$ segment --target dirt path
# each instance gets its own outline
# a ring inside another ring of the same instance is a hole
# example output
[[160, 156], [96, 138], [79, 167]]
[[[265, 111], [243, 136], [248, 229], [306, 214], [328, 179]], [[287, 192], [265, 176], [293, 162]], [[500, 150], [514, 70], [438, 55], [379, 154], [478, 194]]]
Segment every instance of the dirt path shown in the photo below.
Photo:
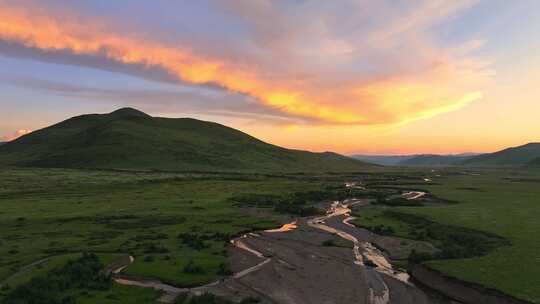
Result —
[[19, 270], [3, 280], [4, 281], [0, 281], [0, 287], [1, 287], [5, 284], [6, 284], [11, 280], [17, 277], [26, 273], [30, 270], [35, 266], [48, 262], [51, 258], [52, 257], [48, 257], [36, 261], [29, 264], [20, 268]]

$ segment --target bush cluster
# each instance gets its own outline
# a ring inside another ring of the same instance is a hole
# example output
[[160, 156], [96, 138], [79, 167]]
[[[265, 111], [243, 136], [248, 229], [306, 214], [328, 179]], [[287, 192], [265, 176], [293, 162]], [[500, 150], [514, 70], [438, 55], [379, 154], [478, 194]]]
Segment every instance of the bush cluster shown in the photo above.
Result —
[[[363, 196], [363, 192], [356, 189], [348, 189], [341, 186], [326, 186], [323, 190], [315, 191], [296, 192], [291, 194], [282, 196], [267, 194], [254, 194], [252, 193], [236, 195], [229, 200], [236, 205], [247, 207], [256, 207], [273, 208], [276, 212], [301, 216], [307, 216], [323, 214], [325, 211], [312, 205], [316, 203], [329, 200], [342, 200], [348, 197], [354, 196], [356, 197]], [[357, 196], [354, 192], [359, 192]]]
[[[183, 294], [177, 297], [174, 304], [235, 304], [237, 303], [214, 295], [209, 293], [205, 293], [201, 295], [189, 297], [188, 294]], [[248, 297], [239, 302], [238, 304], [253, 304], [260, 303], [259, 299], [251, 297]]]
[[200, 266], [195, 264], [193, 260], [191, 260], [184, 266], [183, 271], [184, 273], [193, 274], [202, 274], [204, 273], [204, 269]]
[[6, 304], [18, 304], [22, 303], [29, 304], [72, 304], [77, 302], [73, 296], [67, 295], [67, 291], [72, 289], [93, 290], [106, 290], [110, 288], [112, 283], [111, 277], [103, 271], [104, 267], [96, 255], [84, 253], [80, 259], [70, 261], [64, 266], [49, 272], [46, 276], [34, 278], [29, 282], [16, 288], [7, 295], [3, 303]]
[[178, 236], [182, 243], [183, 244], [191, 248], [199, 251], [209, 247], [209, 245], [204, 242], [205, 238], [202, 237], [197, 234], [193, 233], [180, 233]]
[[414, 262], [420, 262], [432, 259], [452, 259], [476, 257], [485, 255], [490, 251], [500, 246], [509, 245], [507, 240], [499, 236], [489, 233], [467, 228], [440, 224], [419, 216], [404, 213], [389, 211], [385, 211], [382, 216], [403, 222], [409, 226], [412, 231], [410, 234], [413, 239], [424, 241], [429, 241], [437, 247], [439, 251], [433, 254], [428, 254], [420, 252], [412, 252], [409, 259]]

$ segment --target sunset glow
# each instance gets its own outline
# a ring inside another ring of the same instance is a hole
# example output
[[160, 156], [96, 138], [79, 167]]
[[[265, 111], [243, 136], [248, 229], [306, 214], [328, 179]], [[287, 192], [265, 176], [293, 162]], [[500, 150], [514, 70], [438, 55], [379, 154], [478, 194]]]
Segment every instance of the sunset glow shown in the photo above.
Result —
[[[189, 26], [197, 35], [185, 34], [182, 30], [153, 25], [143, 29], [142, 24], [114, 17], [114, 13], [98, 16], [83, 5], [69, 4], [65, 1], [15, 1], [2, 0], [0, 4], [0, 52], [10, 58], [18, 58], [18, 48], [28, 52], [20, 60], [31, 59], [51, 65], [67, 65], [76, 68], [90, 68], [137, 77], [142, 82], [160, 82], [168, 86], [188, 87], [192, 91], [208, 96], [222, 95], [226, 100], [233, 96], [258, 110], [220, 110], [221, 105], [201, 103], [197, 110], [183, 110], [182, 100], [166, 103], [157, 98], [133, 105], [150, 109], [151, 114], [171, 116], [191, 116], [219, 121], [275, 143], [295, 148], [349, 152], [369, 151], [373, 143], [363, 141], [365, 134], [376, 129], [391, 135], [379, 136], [377, 144], [387, 151], [401, 151], [410, 149], [392, 143], [396, 134], [422, 120], [436, 120], [442, 115], [458, 111], [475, 111], [486, 113], [501, 101], [493, 100], [493, 92], [500, 89], [497, 79], [501, 63], [483, 50], [490, 41], [488, 35], [466, 37], [443, 44], [431, 28], [448, 22], [455, 27], [462, 26], [451, 19], [469, 14], [479, 5], [477, 1], [433, 2], [395, 7], [384, 4], [350, 2], [358, 11], [347, 16], [351, 20], [368, 12], [381, 13], [381, 19], [371, 20], [378, 26], [371, 28], [361, 20], [350, 24], [347, 28], [333, 27], [342, 12], [329, 11], [324, 4], [319, 8], [292, 7], [290, 15], [280, 15], [281, 4], [262, 1], [219, 1], [208, 5], [225, 21], [234, 20], [240, 29], [206, 29], [204, 24], [192, 20]], [[42, 127], [53, 121], [56, 117], [33, 117], [28, 122], [0, 125], [0, 134], [11, 134], [15, 128]], [[72, 89], [62, 93], [50, 89], [52, 83], [38, 87], [62, 98], [89, 99], [79, 93], [84, 89]], [[4, 69], [1, 75], [12, 88], [23, 82], [28, 73], [15, 73], [10, 77]], [[460, 149], [489, 150], [504, 145], [496, 140], [485, 145], [461, 145]], [[96, 111], [122, 104], [131, 105], [129, 99], [108, 97], [110, 107], [97, 106]], [[290, 25], [290, 32], [274, 32], [272, 17]], [[358, 138], [345, 151], [342, 147], [343, 134]], [[425, 150], [437, 150], [446, 143], [433, 141]], [[2, 95], [1, 104], [24, 102]], [[310, 18], [307, 24], [299, 24], [295, 14]], [[331, 134], [331, 140], [318, 141], [322, 133]], [[481, 101], [486, 105], [483, 109], [468, 108]], [[437, 129], [431, 129], [432, 138], [439, 137]], [[235, 43], [247, 46], [242, 51], [235, 47]], [[535, 95], [525, 97], [534, 105]], [[230, 38], [226, 40], [211, 38], [217, 35]], [[55, 82], [53, 78], [31, 80]], [[181, 15], [183, 8], [174, 6]], [[85, 87], [86, 83], [69, 84]], [[537, 140], [539, 136], [522, 140]], [[12, 104], [4, 112], [16, 107]]]
[[32, 132], [31, 130], [21, 129], [22, 130], [18, 130], [11, 134], [6, 135], [1, 138], [2, 140], [3, 141], [8, 142], [16, 139], [24, 135], [28, 134]]

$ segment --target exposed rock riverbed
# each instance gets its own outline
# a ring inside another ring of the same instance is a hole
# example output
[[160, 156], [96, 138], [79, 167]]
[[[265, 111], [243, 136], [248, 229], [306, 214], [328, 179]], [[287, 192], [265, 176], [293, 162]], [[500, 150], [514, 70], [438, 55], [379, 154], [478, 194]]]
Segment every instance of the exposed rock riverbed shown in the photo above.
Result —
[[[364, 230], [358, 229], [348, 222], [350, 218], [350, 206], [368, 204], [367, 200], [347, 200], [345, 201], [328, 203], [328, 211], [326, 216], [301, 218], [280, 228], [256, 233], [246, 234], [232, 240], [229, 252], [232, 276], [207, 285], [194, 288], [179, 288], [158, 281], [123, 276], [119, 273], [133, 261], [132, 257], [117, 266], [113, 271], [117, 283], [157, 289], [165, 293], [160, 301], [171, 302], [179, 293], [190, 292], [196, 294], [208, 292], [238, 300], [250, 296], [258, 297], [264, 303], [310, 304], [351, 303], [381, 304], [394, 303], [412, 304], [433, 303], [449, 303], [428, 293], [409, 282], [407, 273], [394, 269], [382, 252], [365, 239], [370, 237]], [[353, 249], [327, 246], [321, 246], [326, 241], [331, 239], [334, 234], [352, 242]]]

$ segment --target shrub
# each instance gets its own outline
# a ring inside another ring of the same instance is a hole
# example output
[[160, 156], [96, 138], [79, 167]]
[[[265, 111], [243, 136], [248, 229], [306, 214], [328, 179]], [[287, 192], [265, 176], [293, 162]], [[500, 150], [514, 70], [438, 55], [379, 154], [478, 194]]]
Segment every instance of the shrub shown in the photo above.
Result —
[[203, 274], [204, 272], [203, 268], [195, 264], [193, 260], [191, 260], [184, 266], [183, 271], [184, 273], [195, 274]]
[[201, 250], [210, 247], [204, 242], [204, 238], [194, 233], [180, 233], [178, 236], [182, 243], [183, 244], [189, 247], [199, 251]]
[[500, 246], [509, 245], [507, 240], [499, 236], [489, 233], [467, 228], [439, 224], [419, 216], [389, 211], [384, 211], [383, 216], [398, 220], [407, 224], [412, 230], [411, 235], [415, 240], [429, 241], [441, 250], [431, 258], [443, 259], [466, 258], [481, 256]]
[[103, 266], [96, 255], [84, 253], [80, 259], [68, 261], [63, 267], [51, 271], [46, 276], [36, 277], [29, 282], [16, 288], [8, 294], [4, 300], [3, 304], [36, 303], [52, 303], [71, 304], [75, 303], [75, 299], [71, 296], [64, 295], [65, 291], [70, 289], [91, 290], [105, 290], [111, 287], [112, 281], [110, 276], [103, 271]]
[[143, 258], [144, 263], [145, 262], [153, 262], [155, 260], [154, 256], [150, 255], [146, 256]]
[[430, 253], [426, 252], [418, 252], [414, 250], [412, 250], [408, 258], [409, 262], [417, 264], [419, 263], [433, 259], [433, 257]]
[[260, 303], [260, 300], [257, 298], [253, 297], [249, 297], [244, 299], [239, 303], [242, 304], [251, 304]]
[[218, 268], [217, 274], [223, 276], [228, 276], [233, 274], [229, 267], [226, 263], [221, 263]]
[[189, 295], [188, 293], [180, 293], [175, 299], [175, 304], [188, 304], [187, 300]]
[[328, 247], [332, 247], [336, 245], [335, 244], [333, 240], [331, 239], [327, 240], [326, 240], [322, 242], [322, 246]]
[[[187, 294], [182, 294], [175, 300], [175, 304], [235, 304], [231, 301], [214, 295], [209, 293], [204, 293], [204, 294], [196, 296], [189, 298]], [[242, 300], [239, 304], [253, 304], [261, 302], [259, 299], [253, 297], [249, 297]]]
[[391, 226], [379, 225], [373, 227], [369, 230], [371, 230], [375, 233], [381, 235], [393, 235], [395, 231], [394, 230]]
[[160, 244], [152, 243], [143, 243], [142, 246], [144, 249], [144, 253], [168, 253], [169, 251], [168, 249]]

